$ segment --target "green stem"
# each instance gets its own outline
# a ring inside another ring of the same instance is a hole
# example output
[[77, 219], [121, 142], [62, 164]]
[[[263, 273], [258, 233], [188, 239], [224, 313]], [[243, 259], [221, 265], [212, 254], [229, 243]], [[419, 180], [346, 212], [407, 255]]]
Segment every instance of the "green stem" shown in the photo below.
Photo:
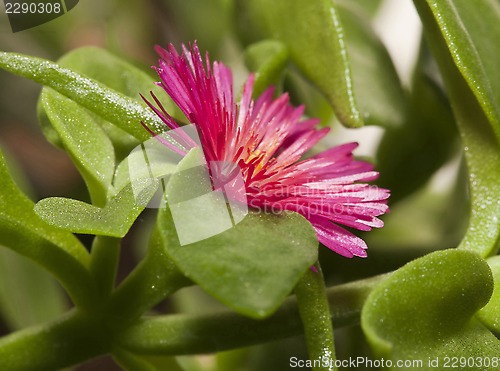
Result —
[[5, 222], [4, 218], [0, 223], [5, 223], [1, 226], [8, 226], [10, 229], [0, 228], [0, 244], [32, 260], [43, 267], [54, 275], [61, 283], [68, 293], [71, 299], [75, 305], [81, 308], [90, 308], [96, 299], [95, 294], [95, 284], [89, 273], [86, 262], [88, 256], [78, 257], [73, 256], [45, 237], [33, 234], [31, 230], [35, 230], [36, 226]]
[[[256, 320], [228, 311], [201, 316], [183, 315], [170, 315], [141, 320], [120, 334], [117, 338], [119, 345], [135, 354], [156, 355], [170, 355], [208, 353], [238, 348], [303, 334], [303, 328], [295, 297], [290, 297], [284, 303], [272, 316], [263, 320]], [[326, 290], [331, 307], [331, 317], [335, 326], [339, 327], [351, 325], [358, 323], [363, 304], [372, 289], [389, 276], [382, 275], [368, 279], [337, 286]]]
[[[116, 352], [121, 349], [120, 354], [130, 353], [138, 356], [145, 355], [168, 355], [205, 353], [237, 348], [297, 335], [303, 331], [296, 300], [291, 296], [274, 315], [264, 320], [256, 320], [228, 311], [202, 316], [172, 315], [143, 320], [120, 333], [108, 327], [108, 317], [98, 319], [73, 310], [56, 321], [17, 332], [0, 339], [0, 370], [19, 371], [36, 371], [60, 369], [112, 351]], [[327, 289], [327, 294], [330, 302], [336, 303], [331, 313], [336, 327], [351, 325], [359, 322], [362, 304], [372, 289], [388, 276], [384, 275], [365, 280], [351, 283]], [[128, 297], [128, 304], [136, 298]]]
[[155, 230], [151, 236], [150, 244], [147, 256], [129, 276], [124, 281], [112, 296], [108, 312], [113, 316], [110, 325], [115, 328], [123, 328], [128, 324], [132, 323], [147, 311], [153, 307], [170, 294], [191, 283], [188, 279], [184, 277], [166, 254], [158, 232]]
[[37, 371], [61, 369], [107, 352], [109, 348], [109, 337], [104, 333], [93, 323], [91, 318], [74, 311], [51, 323], [34, 327], [14, 333], [0, 339], [0, 370], [19, 371]]
[[324, 281], [319, 262], [314, 265], [317, 271], [308, 270], [300, 280], [295, 289], [298, 307], [304, 328], [304, 332], [310, 359], [313, 364], [312, 371], [325, 371], [338, 370], [334, 365], [335, 357], [334, 336], [328, 300], [326, 294]]
[[120, 239], [106, 236], [96, 236], [93, 242], [91, 253], [90, 271], [95, 281], [99, 286], [98, 288], [103, 298], [108, 298], [114, 286], [120, 253]]

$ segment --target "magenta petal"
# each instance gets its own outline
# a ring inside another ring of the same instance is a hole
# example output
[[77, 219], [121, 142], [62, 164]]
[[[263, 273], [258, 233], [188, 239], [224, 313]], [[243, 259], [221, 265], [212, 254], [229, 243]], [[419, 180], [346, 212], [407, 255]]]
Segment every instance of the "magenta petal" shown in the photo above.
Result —
[[366, 243], [360, 238], [323, 218], [312, 218], [311, 222], [316, 231], [320, 242], [333, 251], [343, 256], [351, 258], [354, 256], [362, 257], [366, 257], [367, 255], [366, 251], [367, 247]]

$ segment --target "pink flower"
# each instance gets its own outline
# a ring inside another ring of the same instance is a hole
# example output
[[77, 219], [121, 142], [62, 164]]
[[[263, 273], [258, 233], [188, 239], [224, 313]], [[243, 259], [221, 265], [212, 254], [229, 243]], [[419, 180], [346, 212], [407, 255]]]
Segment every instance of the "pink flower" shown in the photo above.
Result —
[[[350, 143], [333, 148], [301, 161], [302, 156], [327, 134], [330, 129], [318, 127], [319, 119], [303, 119], [304, 106], [292, 107], [286, 93], [277, 98], [273, 98], [274, 89], [270, 88], [255, 101], [251, 98], [255, 75], [250, 75], [244, 86], [240, 102], [234, 102], [231, 70], [220, 62], [214, 62], [211, 67], [207, 52], [205, 64], [195, 42], [190, 51], [184, 46], [181, 56], [171, 44], [167, 50], [157, 47], [157, 51], [160, 56], [159, 67], [154, 67], [161, 79], [159, 83], [191, 122], [196, 125], [207, 161], [224, 161], [239, 165], [245, 181], [247, 201], [251, 208], [268, 211], [293, 211], [301, 214], [311, 222], [321, 243], [341, 255], [348, 257], [366, 257], [367, 243], [339, 225], [364, 231], [382, 227], [384, 223], [377, 217], [388, 211], [387, 200], [390, 191], [363, 183], [377, 178], [378, 174], [369, 163], [354, 160], [352, 152], [358, 144]], [[169, 128], [179, 128], [178, 124], [165, 111], [157, 99], [153, 96], [160, 109], [147, 102]]]

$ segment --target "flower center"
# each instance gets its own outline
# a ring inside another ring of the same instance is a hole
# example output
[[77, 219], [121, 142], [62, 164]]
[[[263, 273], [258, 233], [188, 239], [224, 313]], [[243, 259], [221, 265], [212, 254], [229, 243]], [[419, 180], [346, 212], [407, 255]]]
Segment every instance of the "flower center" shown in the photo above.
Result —
[[247, 158], [246, 163], [249, 167], [253, 167], [254, 173], [258, 173], [263, 168], [265, 164], [263, 160], [266, 154], [266, 152], [257, 149], [250, 153]]

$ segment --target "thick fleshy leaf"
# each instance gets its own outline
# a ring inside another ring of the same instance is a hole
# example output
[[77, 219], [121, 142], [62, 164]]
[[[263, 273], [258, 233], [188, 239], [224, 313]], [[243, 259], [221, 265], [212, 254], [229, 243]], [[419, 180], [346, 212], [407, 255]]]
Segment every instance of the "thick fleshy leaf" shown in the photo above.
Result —
[[[138, 146], [134, 151], [117, 166], [111, 191], [104, 207], [98, 207], [77, 200], [57, 197], [40, 200], [35, 207], [35, 212], [48, 223], [56, 226], [62, 229], [77, 233], [92, 234], [116, 237], [123, 237], [128, 231], [145, 206], [154, 207], [150, 202], [153, 197], [162, 197], [161, 191], [155, 194], [163, 178], [167, 178], [175, 170], [176, 165], [170, 161], [163, 145], [152, 137], [145, 145]], [[130, 163], [134, 164], [134, 171], [131, 176], [129, 169]], [[158, 199], [154, 199], [155, 204]]]
[[494, 289], [493, 294], [490, 300], [486, 306], [481, 309], [478, 313], [478, 317], [485, 325], [498, 334], [500, 334], [500, 256], [496, 256], [487, 260], [493, 274], [494, 284]]
[[266, 90], [265, 89], [271, 85], [278, 86], [282, 76], [283, 71], [288, 61], [288, 51], [286, 46], [281, 42], [274, 40], [266, 40], [250, 45], [245, 51], [245, 63], [251, 71], [255, 71], [255, 81], [253, 89], [253, 95], [255, 99]]
[[164, 131], [165, 126], [157, 116], [145, 105], [109, 87], [102, 83], [50, 61], [34, 57], [14, 53], [0, 52], [0, 67], [10, 72], [27, 78], [53, 89], [93, 112], [140, 140], [148, 140], [149, 134], [139, 123], [143, 121], [158, 133]]
[[11, 178], [6, 166], [3, 156], [0, 152], [0, 214], [0, 244], [14, 251], [31, 259], [48, 270], [61, 281], [76, 303], [80, 304], [88, 301], [91, 294], [90, 277], [87, 269], [90, 259], [88, 253], [75, 236], [45, 223], [33, 212], [34, 203], [21, 193]]
[[310, 1], [306, 0], [277, 0], [270, 2], [263, 0], [239, 0], [237, 4], [238, 25], [240, 33], [247, 43], [255, 42], [264, 38], [273, 38], [281, 41], [288, 47], [292, 61], [296, 64], [301, 71], [328, 99], [340, 121], [347, 127], [359, 127], [363, 125], [363, 119], [356, 102], [349, 60], [347, 55], [346, 42], [338, 11], [334, 2], [329, 0]]
[[236, 311], [249, 316], [260, 318], [270, 315], [290, 293], [300, 277], [317, 258], [317, 240], [308, 222], [298, 214], [285, 213], [279, 216], [263, 214], [259, 215], [251, 213], [239, 224], [233, 228], [216, 236], [184, 246], [180, 246], [171, 215], [163, 210], [160, 222], [167, 250], [182, 272], [216, 298]]
[[[304, 272], [316, 261], [318, 243], [313, 229], [307, 220], [295, 213], [285, 213], [277, 215], [250, 213], [239, 223], [231, 227], [233, 219], [225, 202], [211, 193], [211, 185], [192, 172], [187, 176], [182, 176], [183, 172], [200, 162], [201, 151], [192, 150], [179, 164], [167, 186], [167, 197], [169, 202], [175, 198], [176, 204], [169, 203], [170, 209], [159, 211], [159, 229], [165, 244], [167, 251], [182, 272], [217, 299], [240, 313], [260, 319], [271, 314], [290, 293]], [[221, 233], [214, 232], [211, 237], [181, 245], [179, 236], [191, 231], [193, 237], [203, 229], [215, 231], [221, 226], [215, 223], [223, 218], [223, 208], [230, 228]], [[179, 212], [183, 203], [188, 206], [192, 201], [202, 206], [185, 213]], [[175, 210], [173, 219], [171, 210]], [[190, 194], [195, 196], [189, 200]], [[218, 213], [215, 207], [220, 207]]]
[[124, 237], [136, 219], [143, 210], [145, 205], [156, 191], [158, 184], [152, 184], [144, 189], [140, 196], [140, 201], [135, 198], [131, 184], [129, 183], [115, 196], [110, 199], [103, 208], [97, 207], [78, 200], [56, 197], [43, 199], [35, 205], [35, 211], [38, 216], [46, 222], [61, 229], [76, 233], [89, 234], [117, 237]]
[[94, 204], [101, 207], [105, 204], [109, 188], [113, 178], [115, 166], [115, 159], [113, 145], [102, 129], [86, 109], [71, 100], [49, 88], [44, 87], [41, 96], [41, 101], [48, 118], [57, 132], [64, 147], [71, 157], [84, 178]]
[[366, 124], [388, 127], [399, 127], [405, 119], [407, 104], [403, 90], [393, 63], [385, 47], [371, 26], [369, 17], [358, 8], [351, 0], [338, 2], [338, 8], [344, 31], [349, 59], [353, 76], [355, 96]]
[[0, 316], [7, 324], [10, 329], [15, 330], [53, 320], [67, 309], [66, 299], [60, 286], [53, 277], [33, 262], [28, 260], [12, 251], [0, 246]]
[[[151, 91], [155, 94], [165, 108], [172, 116], [182, 120], [184, 116], [170, 98], [164, 93], [163, 89], [155, 85], [152, 77], [143, 71], [120, 58], [103, 49], [94, 47], [83, 47], [74, 50], [66, 54], [58, 60], [58, 64], [74, 71], [85, 75], [125, 95], [138, 101], [142, 104], [143, 102], [139, 95], [149, 96]], [[130, 152], [130, 150], [138, 144], [136, 139], [118, 127], [100, 119], [103, 128], [113, 142], [117, 151], [118, 158], [122, 158]]]
[[[498, 24], [500, 20], [500, 6], [497, 0], [484, 0], [476, 3], [468, 0], [426, 0], [427, 8], [424, 2], [415, 1], [420, 12], [425, 8], [432, 13], [433, 21], [439, 28], [454, 63], [457, 67], [477, 99], [491, 124], [497, 137], [500, 138], [500, 71], [498, 67], [500, 60], [500, 28]], [[423, 19], [425, 27], [431, 21], [426, 15]]]
[[[489, 301], [493, 288], [493, 282], [488, 264], [477, 253], [454, 249], [435, 252], [408, 264], [392, 274], [388, 279], [380, 284], [369, 296], [362, 311], [362, 327], [372, 348], [378, 357], [392, 360], [395, 369], [397, 360], [423, 360], [422, 364], [414, 367], [425, 370], [444, 369], [445, 357], [463, 357], [471, 359], [498, 357], [500, 350], [500, 341], [473, 317], [476, 312]], [[473, 370], [483, 370], [488, 368], [478, 363], [462, 365], [462, 369]], [[437, 360], [439, 364], [430, 364], [427, 360]]]
[[462, 138], [469, 175], [469, 182], [471, 198], [471, 216], [468, 230], [459, 247], [477, 251], [486, 256], [494, 254], [498, 248], [500, 236], [500, 170], [500, 116], [498, 107], [500, 100], [500, 72], [497, 67], [500, 61], [499, 45], [496, 41], [500, 35], [500, 9], [494, 0], [483, 1], [477, 4], [466, 0], [435, 0], [431, 1], [414, 1], [424, 25], [426, 36], [437, 61], [443, 76]]
[[[141, 99], [139, 94], [147, 95], [149, 91], [162, 92], [163, 90], [154, 84], [154, 79], [145, 72], [103, 49], [95, 47], [83, 47], [73, 50], [66, 54], [58, 60], [58, 64], [66, 68], [70, 68], [76, 72], [83, 74], [104, 84], [110, 88], [137, 100]], [[169, 102], [165, 102], [166, 105], [174, 104]]]

